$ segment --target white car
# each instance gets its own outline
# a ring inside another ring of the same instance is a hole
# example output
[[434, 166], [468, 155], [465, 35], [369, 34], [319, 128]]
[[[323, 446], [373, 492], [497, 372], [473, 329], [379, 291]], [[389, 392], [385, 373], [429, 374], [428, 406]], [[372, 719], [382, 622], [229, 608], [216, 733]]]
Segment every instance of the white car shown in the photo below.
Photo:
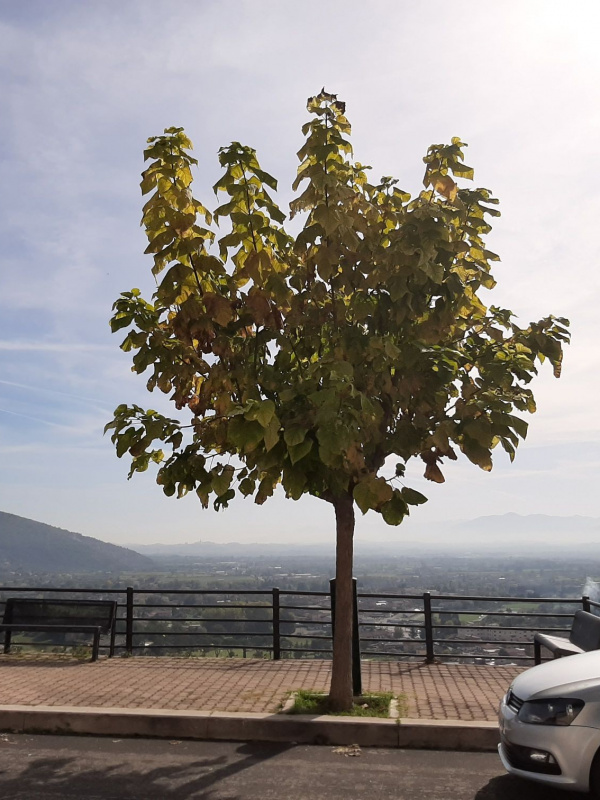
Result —
[[550, 785], [578, 791], [590, 791], [594, 797], [600, 798], [600, 651], [592, 651], [547, 662], [525, 671], [514, 680], [500, 705], [499, 718], [501, 742], [499, 746], [499, 754], [504, 766], [510, 773]]

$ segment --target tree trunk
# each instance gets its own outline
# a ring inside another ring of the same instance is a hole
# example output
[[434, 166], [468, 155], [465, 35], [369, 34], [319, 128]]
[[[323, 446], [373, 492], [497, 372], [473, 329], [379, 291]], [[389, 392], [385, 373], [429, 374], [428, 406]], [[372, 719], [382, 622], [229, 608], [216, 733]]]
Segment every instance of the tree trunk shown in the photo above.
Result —
[[352, 660], [353, 588], [352, 584], [353, 564], [353, 540], [355, 521], [352, 495], [348, 494], [334, 500], [336, 519], [336, 584], [335, 607], [335, 629], [334, 633], [332, 675], [329, 697], [329, 705], [332, 711], [350, 710], [353, 701]]

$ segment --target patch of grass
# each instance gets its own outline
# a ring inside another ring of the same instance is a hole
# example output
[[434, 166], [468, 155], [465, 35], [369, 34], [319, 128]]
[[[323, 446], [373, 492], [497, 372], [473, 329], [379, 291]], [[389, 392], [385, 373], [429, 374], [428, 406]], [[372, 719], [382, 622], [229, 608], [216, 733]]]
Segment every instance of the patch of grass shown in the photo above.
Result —
[[386, 693], [366, 694], [354, 699], [354, 704], [351, 710], [339, 712], [331, 712], [328, 707], [328, 696], [320, 693], [303, 690], [299, 690], [295, 695], [295, 703], [288, 713], [293, 714], [322, 715], [368, 717], [389, 718], [390, 701], [395, 697], [392, 693]]

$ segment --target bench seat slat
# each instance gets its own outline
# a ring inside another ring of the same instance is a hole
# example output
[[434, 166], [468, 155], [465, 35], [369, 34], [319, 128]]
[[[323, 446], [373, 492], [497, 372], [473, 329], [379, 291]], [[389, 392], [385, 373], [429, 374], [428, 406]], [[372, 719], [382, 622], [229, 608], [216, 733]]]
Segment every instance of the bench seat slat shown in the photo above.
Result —
[[21, 631], [56, 632], [76, 632], [87, 633], [102, 632], [101, 626], [93, 625], [71, 625], [39, 623], [25, 624], [16, 623], [12, 624], [1, 623], [0, 630]]

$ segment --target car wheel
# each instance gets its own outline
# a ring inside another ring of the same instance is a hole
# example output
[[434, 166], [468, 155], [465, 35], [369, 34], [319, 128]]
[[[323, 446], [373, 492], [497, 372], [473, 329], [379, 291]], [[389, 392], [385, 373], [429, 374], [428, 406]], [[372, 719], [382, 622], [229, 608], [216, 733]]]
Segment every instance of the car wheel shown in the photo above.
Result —
[[594, 758], [590, 770], [590, 791], [591, 797], [600, 800], [600, 748]]

